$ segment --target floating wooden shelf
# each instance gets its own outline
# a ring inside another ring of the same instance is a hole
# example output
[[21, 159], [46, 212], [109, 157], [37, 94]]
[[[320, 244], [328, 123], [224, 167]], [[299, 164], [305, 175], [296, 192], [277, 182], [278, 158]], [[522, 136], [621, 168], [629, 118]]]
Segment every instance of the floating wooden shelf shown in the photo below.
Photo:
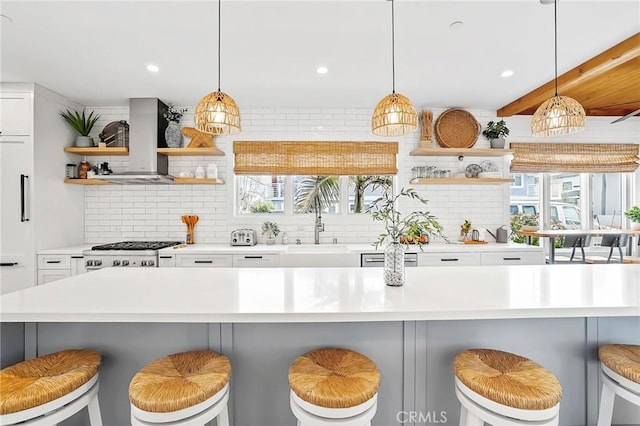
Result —
[[506, 183], [513, 182], [513, 179], [503, 178], [417, 178], [410, 181], [411, 184], [491, 184]]
[[77, 179], [65, 178], [64, 182], [68, 184], [90, 185], [107, 185], [111, 183], [102, 180], [96, 179]]
[[223, 156], [226, 154], [216, 147], [208, 147], [204, 148], [158, 148], [157, 151], [160, 154], [168, 156]]
[[466, 156], [489, 157], [501, 156], [509, 154], [514, 151], [509, 149], [471, 148], [426, 148], [420, 147], [410, 152], [409, 156]]
[[202, 178], [196, 178], [178, 177], [174, 177], [174, 183], [185, 184], [224, 184], [224, 179]]
[[64, 151], [69, 153], [88, 156], [125, 156], [129, 155], [129, 149], [125, 147], [100, 148], [96, 147], [65, 147]]

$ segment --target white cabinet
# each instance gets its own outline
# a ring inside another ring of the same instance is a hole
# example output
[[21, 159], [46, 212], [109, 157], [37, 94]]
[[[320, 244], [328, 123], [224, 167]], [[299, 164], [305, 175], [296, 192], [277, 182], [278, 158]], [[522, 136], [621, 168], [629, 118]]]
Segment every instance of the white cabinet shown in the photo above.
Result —
[[274, 267], [278, 266], [278, 255], [272, 254], [253, 254], [237, 255], [233, 254], [232, 264], [234, 268], [239, 267]]
[[158, 257], [158, 267], [175, 267], [176, 265], [176, 260], [174, 255], [166, 255], [160, 254]]
[[87, 272], [84, 260], [84, 256], [80, 255], [58, 254], [39, 254], [37, 257], [37, 263], [38, 267], [37, 274], [37, 285], [41, 285], [47, 283]]
[[481, 265], [528, 265], [545, 264], [545, 257], [544, 252], [508, 251], [502, 252], [486, 252], [481, 254]]
[[30, 101], [30, 94], [26, 92], [2, 92], [0, 95], [0, 136], [27, 136], [32, 134], [31, 129], [32, 127]]
[[431, 266], [479, 266], [481, 263], [481, 253], [461, 252], [445, 252], [441, 253], [418, 253], [418, 267]]
[[175, 255], [175, 267], [232, 267], [233, 262], [232, 255], [228, 254], [215, 255], [211, 254], [206, 255]]
[[[82, 106], [40, 86], [28, 83], [0, 83], [0, 158], [0, 266], [0, 294], [35, 286], [40, 279], [49, 280], [38, 273], [36, 253], [41, 249], [78, 244], [84, 240], [84, 193], [65, 186], [60, 178], [64, 165], [71, 158], [61, 149], [72, 140], [74, 132], [59, 115], [61, 109], [82, 110]], [[62, 265], [48, 264], [47, 270], [71, 270], [68, 259], [64, 269]]]

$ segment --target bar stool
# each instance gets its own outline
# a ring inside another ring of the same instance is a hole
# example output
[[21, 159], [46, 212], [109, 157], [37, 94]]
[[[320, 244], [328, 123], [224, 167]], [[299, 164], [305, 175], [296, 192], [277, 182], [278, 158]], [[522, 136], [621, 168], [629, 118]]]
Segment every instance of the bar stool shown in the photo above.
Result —
[[102, 426], [98, 397], [99, 382], [97, 369], [101, 361], [101, 354], [90, 350], [65, 350], [28, 360], [0, 370], [0, 383], [2, 390], [0, 394], [0, 425], [22, 425], [53, 426], [70, 417], [87, 406], [91, 426]]
[[575, 254], [576, 248], [580, 248], [581, 254], [581, 262], [586, 264], [586, 260], [584, 248], [590, 245], [591, 239], [591, 235], [587, 234], [579, 234], [575, 235], [568, 235], [564, 237], [563, 247], [568, 248], [572, 248], [571, 255], [568, 262], [573, 262]]
[[640, 408], [640, 345], [609, 344], [599, 347], [599, 356], [601, 363], [601, 375], [603, 383], [599, 411], [597, 426], [611, 426], [614, 404], [614, 400], [616, 395], [620, 396]]
[[553, 374], [534, 362], [524, 357], [506, 352], [488, 349], [471, 349], [456, 355], [453, 365], [455, 376], [455, 393], [461, 405], [460, 418], [460, 426], [480, 426], [487, 422], [493, 425], [508, 426], [519, 426], [526, 425], [547, 426], [558, 425], [559, 403], [562, 396], [562, 388]]
[[309, 425], [317, 426], [326, 425], [356, 426], [370, 425], [377, 409], [377, 396], [380, 380], [380, 375], [375, 363], [365, 356], [357, 352], [340, 348], [324, 348], [311, 351], [297, 358], [291, 366], [288, 375], [290, 387], [290, 407], [298, 422], [298, 426]]
[[131, 424], [135, 426], [164, 425], [203, 425], [216, 418], [218, 426], [229, 426], [229, 421], [227, 403], [229, 395], [229, 382], [231, 375], [231, 364], [226, 356], [210, 351], [209, 350], [178, 353], [153, 361], [141, 369], [133, 378], [129, 387], [129, 397], [131, 404]]

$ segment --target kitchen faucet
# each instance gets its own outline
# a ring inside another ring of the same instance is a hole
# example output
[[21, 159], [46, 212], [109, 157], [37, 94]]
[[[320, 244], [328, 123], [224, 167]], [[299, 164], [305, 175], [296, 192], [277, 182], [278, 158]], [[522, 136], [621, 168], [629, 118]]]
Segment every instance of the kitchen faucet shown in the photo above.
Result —
[[322, 221], [321, 211], [317, 209], [316, 212], [316, 217], [314, 229], [314, 244], [319, 244], [320, 242], [320, 237], [319, 233], [324, 231], [324, 225]]

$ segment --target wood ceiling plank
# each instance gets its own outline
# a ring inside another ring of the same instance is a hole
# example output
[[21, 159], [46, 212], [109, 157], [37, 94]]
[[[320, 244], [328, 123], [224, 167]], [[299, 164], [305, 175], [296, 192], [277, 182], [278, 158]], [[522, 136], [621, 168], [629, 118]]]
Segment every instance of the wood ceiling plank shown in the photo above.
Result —
[[[640, 33], [637, 33], [627, 39], [558, 77], [558, 94], [572, 97], [584, 105], [586, 110], [592, 111], [591, 115], [597, 111], [631, 111], [635, 108], [631, 103], [628, 109], [619, 107], [622, 104], [640, 101]], [[555, 95], [555, 84], [552, 80], [497, 110], [497, 117], [506, 117], [514, 115], [532, 115], [541, 103]], [[599, 99], [592, 104], [588, 103], [589, 99]], [[600, 98], [602, 92], [611, 95]], [[608, 108], [613, 105], [619, 105], [615, 108]]]

